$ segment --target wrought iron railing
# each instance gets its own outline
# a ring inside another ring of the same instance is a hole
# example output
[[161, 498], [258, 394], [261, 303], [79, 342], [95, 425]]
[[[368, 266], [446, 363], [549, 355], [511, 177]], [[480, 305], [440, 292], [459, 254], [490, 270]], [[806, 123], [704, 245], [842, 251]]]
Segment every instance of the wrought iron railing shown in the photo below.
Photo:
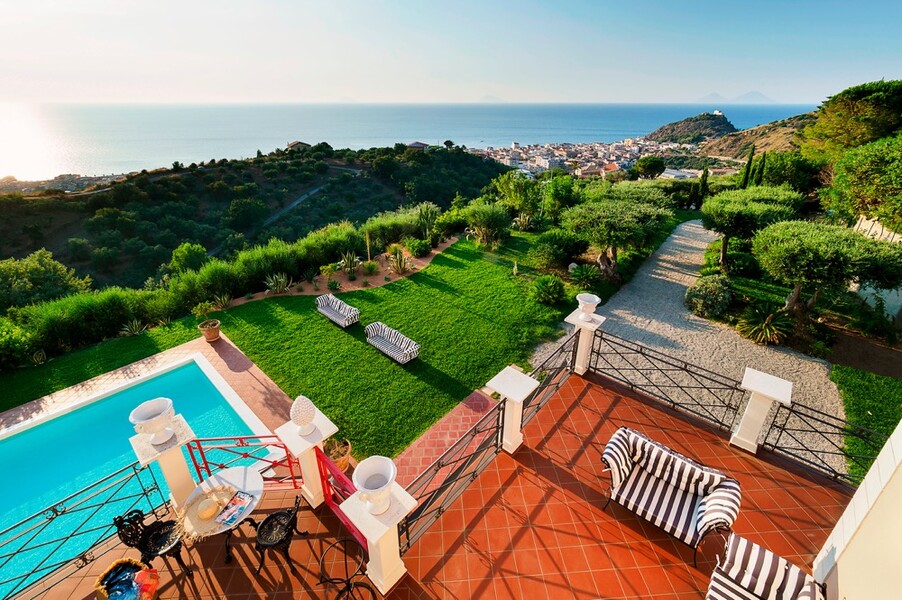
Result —
[[862, 480], [889, 437], [885, 434], [856, 425], [809, 406], [794, 402], [789, 406], [779, 405], [773, 416], [762, 446], [776, 453], [785, 455], [832, 478], [857, 486]]
[[418, 500], [418, 505], [399, 525], [400, 550], [403, 555], [435, 523], [463, 492], [490, 464], [501, 449], [503, 416], [505, 401], [503, 400], [492, 408], [469, 430], [446, 451], [423, 473], [407, 487], [407, 491]]
[[536, 368], [529, 375], [541, 382], [538, 388], [524, 401], [523, 406], [522, 426], [526, 426], [538, 412], [558, 390], [573, 370], [580, 332], [578, 330], [567, 339], [549, 356]]
[[103, 543], [116, 533], [112, 517], [137, 509], [158, 519], [168, 511], [165, 498], [150, 467], [143, 468], [136, 462], [121, 469], [0, 531], [0, 598], [9, 598], [22, 592], [40, 580], [43, 591], [91, 563], [113, 547], [113, 543]]
[[739, 382], [714, 372], [603, 331], [599, 330], [595, 334], [589, 362], [589, 370], [624, 384], [634, 391], [638, 391], [662, 401], [677, 409], [687, 412], [710, 422], [727, 432], [732, 428], [743, 397]]
[[217, 471], [233, 466], [257, 466], [263, 474], [265, 489], [300, 489], [303, 482], [300, 466], [297, 461], [288, 451], [284, 443], [276, 435], [244, 436], [209, 438], [199, 438], [187, 443], [187, 447], [198, 481], [205, 479]]

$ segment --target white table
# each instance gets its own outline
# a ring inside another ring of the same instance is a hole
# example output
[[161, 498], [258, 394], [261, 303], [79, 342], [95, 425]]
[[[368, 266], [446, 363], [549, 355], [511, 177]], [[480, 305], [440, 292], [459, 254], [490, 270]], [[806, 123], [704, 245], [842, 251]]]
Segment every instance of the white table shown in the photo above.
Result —
[[[197, 485], [186, 500], [185, 505], [189, 505], [195, 498], [208, 492], [212, 489], [223, 486], [228, 486], [248, 494], [253, 498], [243, 513], [249, 516], [261, 501], [264, 491], [264, 480], [261, 474], [252, 467], [231, 467], [217, 472]], [[234, 529], [244, 522], [249, 520], [255, 524], [253, 520], [246, 516], [232, 525], [220, 524], [219, 528], [213, 531], [210, 535], [225, 534], [226, 562], [231, 562], [232, 558], [230, 543], [231, 535]]]

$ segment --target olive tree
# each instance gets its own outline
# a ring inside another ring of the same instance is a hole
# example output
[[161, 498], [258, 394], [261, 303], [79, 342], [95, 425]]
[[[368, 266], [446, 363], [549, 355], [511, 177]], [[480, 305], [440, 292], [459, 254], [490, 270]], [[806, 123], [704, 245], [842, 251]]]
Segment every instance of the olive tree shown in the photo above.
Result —
[[640, 248], [646, 246], [665, 222], [673, 215], [671, 211], [643, 202], [636, 202], [620, 199], [603, 199], [573, 207], [563, 213], [562, 222], [566, 228], [583, 237], [600, 250], [596, 261], [602, 274], [607, 278], [614, 281], [620, 281], [621, 277], [618, 268], [618, 250], [626, 248]]
[[[793, 287], [786, 299], [785, 309], [800, 315], [815, 305], [821, 293], [826, 290], [845, 290], [852, 283], [866, 284], [883, 289], [894, 288], [902, 283], [902, 245], [873, 239], [846, 227], [803, 221], [787, 221], [774, 224], [758, 232], [753, 241], [753, 253], [764, 271], [778, 281]], [[809, 294], [808, 300], [802, 299], [805, 293]]]
[[705, 227], [722, 235], [720, 262], [722, 267], [727, 268], [727, 255], [728, 243], [731, 238], [749, 239], [759, 230], [773, 223], [792, 219], [804, 198], [800, 194], [783, 187], [756, 186], [751, 188], [722, 192], [708, 199], [701, 207], [702, 220]]
[[835, 165], [833, 186], [828, 195], [827, 205], [838, 212], [848, 220], [854, 220], [859, 214], [879, 220], [896, 231], [902, 231], [902, 136], [880, 140], [846, 152]]

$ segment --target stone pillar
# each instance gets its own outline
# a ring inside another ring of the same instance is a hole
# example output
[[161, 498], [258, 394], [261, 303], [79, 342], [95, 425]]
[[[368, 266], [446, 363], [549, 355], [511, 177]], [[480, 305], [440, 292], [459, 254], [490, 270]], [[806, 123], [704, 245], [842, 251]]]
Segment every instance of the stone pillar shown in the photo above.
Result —
[[182, 415], [174, 415], [171, 425], [175, 435], [162, 444], [155, 445], [150, 442], [151, 436], [146, 434], [137, 434], [129, 439], [138, 460], [143, 468], [154, 461], [158, 462], [167, 485], [170, 490], [170, 500], [174, 508], [178, 509], [194, 489], [196, 485], [181, 449], [186, 444], [196, 438], [194, 433]]
[[734, 431], [730, 440], [731, 444], [753, 453], [757, 451], [759, 437], [766, 418], [774, 402], [779, 402], [788, 407], [791, 403], [792, 390], [793, 384], [789, 381], [747, 367], [740, 388], [752, 392], [738, 427]]
[[579, 334], [576, 360], [574, 366], [574, 372], [578, 375], [584, 375], [589, 368], [591, 350], [593, 343], [595, 333], [605, 321], [605, 317], [595, 314], [588, 315], [592, 320], [585, 320], [580, 317], [585, 314], [579, 307], [565, 318], [565, 322], [574, 325]]
[[391, 499], [389, 508], [380, 515], [372, 515], [367, 508], [368, 503], [362, 498], [359, 491], [340, 504], [342, 511], [366, 539], [369, 558], [367, 565], [367, 575], [382, 595], [386, 595], [407, 572], [406, 567], [400, 556], [400, 546], [398, 532], [398, 524], [417, 506], [417, 501], [399, 484], [393, 482], [390, 495]]
[[506, 403], [504, 410], [504, 419], [502, 437], [502, 448], [509, 453], [513, 453], [523, 442], [522, 425], [523, 403], [535, 390], [539, 386], [540, 382], [509, 365], [487, 383], [486, 387], [499, 394]]
[[285, 445], [289, 452], [299, 462], [303, 481], [301, 488], [301, 492], [307, 502], [314, 509], [325, 501], [315, 448], [322, 448], [324, 440], [338, 432], [338, 427], [317, 408], [313, 421], [314, 429], [308, 435], [301, 435], [298, 430], [298, 426], [290, 421], [277, 428], [274, 433]]

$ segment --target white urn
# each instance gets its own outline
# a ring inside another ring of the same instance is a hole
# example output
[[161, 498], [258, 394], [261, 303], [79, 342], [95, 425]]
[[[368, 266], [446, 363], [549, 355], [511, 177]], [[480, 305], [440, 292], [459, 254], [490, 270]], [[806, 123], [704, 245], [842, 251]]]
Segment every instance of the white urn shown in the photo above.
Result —
[[134, 426], [136, 433], [150, 436], [151, 444], [158, 445], [166, 442], [175, 434], [171, 424], [174, 414], [173, 402], [170, 398], [160, 397], [142, 403], [130, 412], [129, 419]]
[[596, 295], [588, 293], [581, 293], [576, 296], [581, 314], [579, 318], [580, 320], [589, 322], [593, 320], [593, 316], [597, 307], [602, 300]]
[[387, 511], [391, 503], [391, 488], [397, 474], [397, 467], [391, 459], [383, 456], [372, 456], [360, 462], [355, 469], [352, 475], [352, 481], [361, 495], [361, 499], [365, 501], [370, 514], [379, 515]]

